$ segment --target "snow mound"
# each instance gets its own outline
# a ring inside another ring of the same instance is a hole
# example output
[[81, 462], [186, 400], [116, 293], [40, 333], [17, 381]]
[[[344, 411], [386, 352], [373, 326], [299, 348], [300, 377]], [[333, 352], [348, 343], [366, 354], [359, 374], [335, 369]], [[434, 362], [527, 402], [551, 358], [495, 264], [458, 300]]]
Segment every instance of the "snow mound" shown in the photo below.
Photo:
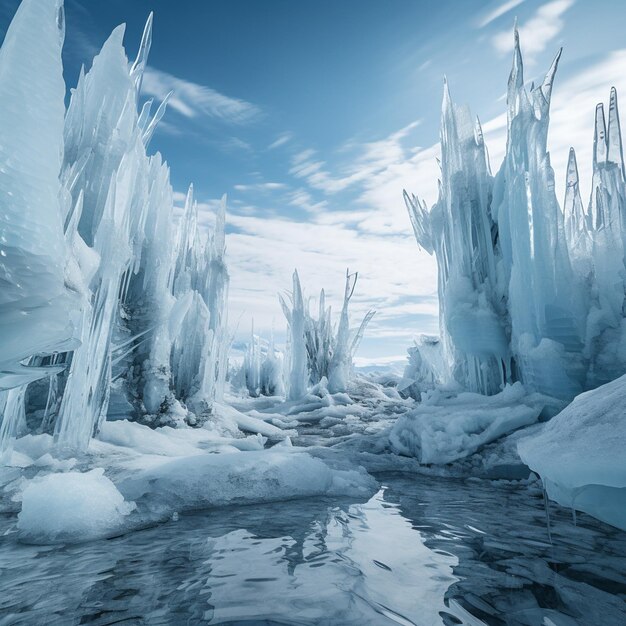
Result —
[[623, 415], [626, 404], [626, 375], [595, 390], [578, 395], [571, 404], [541, 428], [538, 434], [526, 437], [518, 443], [518, 451], [523, 461], [541, 477], [549, 497], [563, 506], [582, 511], [626, 531], [626, 420]]
[[449, 395], [440, 389], [424, 394], [422, 403], [414, 410], [407, 413], [399, 418], [390, 432], [389, 438], [392, 449], [399, 454], [416, 457], [421, 464], [443, 464], [450, 463], [470, 455], [486, 444], [521, 427], [536, 423], [548, 399], [538, 394], [528, 394], [521, 383], [515, 383], [494, 396], [488, 396], [467, 392]]
[[137, 500], [138, 506], [150, 515], [167, 515], [174, 512], [241, 504], [251, 504], [320, 496], [337, 496], [370, 497], [377, 489], [377, 482], [361, 468], [332, 468], [326, 463], [294, 448], [285, 446], [277, 450], [254, 451], [220, 455], [210, 454], [178, 459], [141, 470], [118, 486], [127, 500]]
[[111, 480], [104, 476], [104, 469], [94, 469], [86, 473], [72, 472], [52, 474], [32, 480], [24, 490], [22, 500], [22, 509], [18, 516], [18, 528], [20, 539], [25, 542], [36, 543], [81, 542], [114, 535], [122, 529], [127, 515], [135, 509], [135, 503], [126, 501]]

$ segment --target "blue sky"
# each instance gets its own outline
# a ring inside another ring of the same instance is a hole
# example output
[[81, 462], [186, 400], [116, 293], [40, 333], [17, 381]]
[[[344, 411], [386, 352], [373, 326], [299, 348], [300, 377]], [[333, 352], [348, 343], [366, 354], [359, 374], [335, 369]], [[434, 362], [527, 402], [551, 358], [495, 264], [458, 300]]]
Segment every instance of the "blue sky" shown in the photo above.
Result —
[[[314, 296], [323, 285], [338, 305], [346, 266], [361, 273], [354, 303], [354, 322], [371, 307], [379, 311], [362, 346], [361, 357], [377, 360], [403, 355], [415, 335], [437, 331], [436, 269], [433, 259], [416, 249], [401, 195], [404, 186], [432, 203], [436, 200], [436, 158], [443, 74], [447, 75], [454, 101], [469, 104], [483, 122], [495, 173], [504, 150], [504, 93], [510, 65], [513, 19], [518, 16], [528, 81], [540, 77], [561, 45], [565, 47], [555, 89], [550, 146], [560, 188], [570, 143], [577, 149], [584, 190], [590, 164], [594, 102], [607, 99], [611, 83], [626, 93], [626, 41], [623, 37], [626, 3], [616, 0], [511, 0], [499, 1], [320, 0], [66, 0], [67, 37], [64, 55], [68, 88], [74, 85], [82, 62], [87, 66], [115, 25], [127, 23], [125, 43], [129, 57], [134, 56], [148, 12], [155, 12], [153, 44], [143, 92], [160, 99], [172, 88], [176, 94], [150, 148], [161, 151], [171, 165], [173, 186], [180, 199], [192, 181], [208, 224], [216, 199], [226, 192], [229, 197], [228, 252], [232, 278], [230, 320], [245, 335], [254, 316], [256, 329], [267, 335], [273, 325], [279, 338], [285, 327], [275, 293], [289, 289], [293, 267], [298, 267], [307, 293]], [[4, 30], [19, 1], [1, 0], [0, 27]]]

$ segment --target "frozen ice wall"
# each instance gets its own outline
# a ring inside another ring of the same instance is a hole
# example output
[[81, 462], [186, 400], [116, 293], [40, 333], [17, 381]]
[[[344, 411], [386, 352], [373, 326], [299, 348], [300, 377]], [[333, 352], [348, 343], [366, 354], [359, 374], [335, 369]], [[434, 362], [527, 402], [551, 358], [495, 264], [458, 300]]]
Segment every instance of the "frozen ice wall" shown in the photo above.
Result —
[[[54, 433], [59, 450], [84, 450], [106, 416], [168, 421], [168, 414], [187, 415], [190, 423], [210, 416], [213, 401], [222, 397], [225, 379], [228, 342], [226, 311], [228, 274], [225, 263], [225, 197], [218, 212], [212, 233], [200, 232], [192, 193], [176, 239], [169, 169], [159, 154], [149, 155], [146, 146], [165, 111], [167, 98], [151, 116], [152, 100], [140, 106], [140, 88], [151, 43], [152, 15], [148, 19], [136, 60], [129, 64], [123, 45], [124, 25], [114, 29], [87, 73], [82, 70], [66, 113], [61, 51], [65, 27], [61, 0], [23, 0], [0, 49], [0, 193], [4, 197], [0, 224], [0, 270], [3, 284], [0, 293], [0, 404], [3, 416], [0, 428], [0, 451], [27, 429]], [[50, 377], [47, 385], [35, 380], [44, 376]]]
[[368, 324], [374, 315], [374, 311], [368, 312], [357, 329], [351, 329], [349, 319], [349, 303], [354, 293], [359, 274], [347, 271], [341, 315], [337, 327], [333, 325], [331, 307], [326, 306], [325, 290], [321, 290], [318, 305], [318, 315], [317, 320], [310, 312], [309, 300], [305, 300], [297, 271], [293, 274], [293, 290], [291, 294], [290, 304], [281, 296], [280, 301], [289, 326], [288, 363], [289, 373], [287, 383], [289, 398], [293, 400], [303, 397], [310, 386], [315, 386], [325, 378], [328, 382], [328, 388], [331, 393], [345, 392], [352, 374], [353, 358]]
[[62, 3], [49, 0], [23, 0], [7, 32], [0, 53], [0, 236], [0, 403], [4, 416], [0, 431], [0, 453], [11, 437], [21, 432], [25, 426], [24, 411], [25, 388], [28, 383], [55, 371], [41, 366], [51, 363], [47, 355], [74, 347], [76, 311], [83, 297], [72, 270], [70, 251], [63, 229], [65, 209], [59, 177], [63, 150], [64, 86], [62, 75], [61, 52], [64, 36], [64, 17]]
[[581, 391], [621, 375], [626, 369], [623, 304], [624, 300], [624, 174], [616, 92], [612, 89], [607, 127], [601, 104], [596, 113], [593, 192], [586, 212], [580, 197], [577, 166], [574, 151], [570, 152], [563, 211], [554, 193], [554, 174], [547, 149], [550, 101], [560, 51], [541, 84], [527, 88], [524, 83], [522, 58], [516, 30], [514, 58], [507, 93], [507, 150], [499, 172], [492, 178], [479, 122], [472, 124], [468, 110], [452, 104], [447, 84], [444, 88], [441, 140], [442, 157], [439, 199], [430, 211], [414, 196], [404, 195], [419, 246], [436, 255], [439, 271], [440, 329], [446, 380], [455, 380], [469, 390], [489, 394], [497, 393], [505, 383], [520, 380], [529, 388], [560, 399], [570, 399]]
[[67, 312], [80, 301], [68, 288], [66, 279], [69, 251], [63, 228], [64, 210], [61, 201], [60, 169], [63, 150], [64, 84], [62, 76], [61, 51], [64, 35], [63, 10], [61, 4], [47, 0], [24, 0], [7, 32], [0, 54], [0, 195], [2, 206], [0, 214], [0, 368], [0, 388], [16, 387], [42, 375], [20, 366], [21, 362], [34, 355], [67, 349], [74, 334], [73, 321]]

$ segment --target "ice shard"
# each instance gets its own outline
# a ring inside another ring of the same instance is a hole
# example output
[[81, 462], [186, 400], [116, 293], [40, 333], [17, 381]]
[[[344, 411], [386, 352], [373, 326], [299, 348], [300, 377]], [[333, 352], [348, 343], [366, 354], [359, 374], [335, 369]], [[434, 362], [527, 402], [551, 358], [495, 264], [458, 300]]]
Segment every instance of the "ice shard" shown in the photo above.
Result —
[[296, 269], [293, 275], [293, 288], [291, 294], [291, 309], [284, 299], [280, 297], [281, 304], [289, 325], [288, 350], [288, 364], [289, 376], [287, 382], [287, 391], [289, 400], [296, 400], [302, 398], [306, 393], [308, 388], [309, 372], [307, 360], [306, 329], [306, 317], [305, 304], [299, 277]]

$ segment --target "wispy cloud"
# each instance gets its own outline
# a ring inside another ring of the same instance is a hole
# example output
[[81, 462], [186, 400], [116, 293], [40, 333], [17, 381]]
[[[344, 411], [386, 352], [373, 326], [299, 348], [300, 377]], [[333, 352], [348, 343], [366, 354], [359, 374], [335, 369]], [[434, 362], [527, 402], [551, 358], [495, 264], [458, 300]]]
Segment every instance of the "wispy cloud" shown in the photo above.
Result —
[[250, 192], [267, 191], [271, 191], [285, 189], [286, 185], [284, 183], [272, 182], [261, 182], [263, 183], [243, 184], [238, 184], [234, 185], [234, 189], [241, 192]]
[[[543, 51], [562, 30], [564, 26], [563, 14], [575, 3], [575, 0], [554, 0], [542, 5], [537, 10], [527, 21], [518, 26], [523, 47], [525, 62], [532, 64], [536, 56]], [[495, 34], [491, 40], [493, 46], [498, 53], [505, 54], [513, 50], [514, 42], [512, 33], [510, 28]]]
[[510, 11], [524, 2], [524, 0], [508, 0], [505, 2], [500, 4], [488, 12], [481, 18], [477, 24], [478, 28], [483, 28], [500, 17], [506, 14]]
[[268, 150], [272, 150], [288, 143], [293, 138], [293, 134], [289, 132], [286, 132], [279, 135], [275, 141], [274, 141], [268, 146]]
[[291, 192], [288, 197], [288, 201], [290, 205], [300, 208], [309, 213], [315, 214], [319, 214], [328, 207], [327, 201], [322, 201], [316, 202], [310, 193], [304, 189], [299, 188]]
[[326, 162], [317, 158], [313, 150], [304, 150], [293, 157], [290, 173], [297, 178], [305, 180], [311, 187], [329, 194], [339, 193], [364, 181], [395, 163], [406, 161], [406, 151], [402, 144], [403, 140], [421, 123], [417, 119], [389, 136], [379, 140], [368, 142], [351, 141], [342, 146], [341, 152], [354, 154], [351, 164], [345, 168], [337, 176], [331, 173]]
[[227, 122], [239, 124], [249, 122], [260, 116], [261, 110], [255, 105], [243, 100], [225, 95], [211, 88], [170, 74], [152, 67], [147, 67], [143, 82], [143, 93], [162, 100], [170, 91], [174, 92], [169, 102], [169, 108], [175, 110], [181, 115], [189, 119], [207, 117], [218, 119]]

